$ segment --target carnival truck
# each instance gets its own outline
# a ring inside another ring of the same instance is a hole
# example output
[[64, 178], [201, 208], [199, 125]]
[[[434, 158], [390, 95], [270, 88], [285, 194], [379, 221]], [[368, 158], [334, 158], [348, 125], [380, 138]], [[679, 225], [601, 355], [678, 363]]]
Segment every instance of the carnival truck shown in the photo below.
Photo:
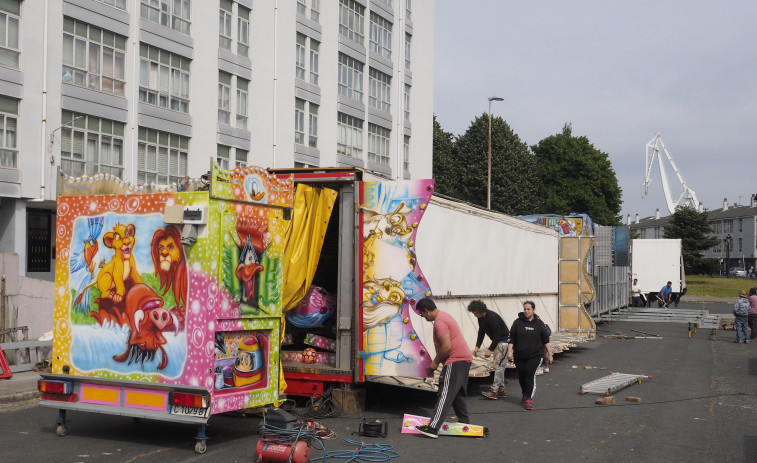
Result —
[[662, 304], [658, 296], [662, 287], [666, 286], [668, 281], [672, 281], [672, 300], [677, 307], [680, 299], [686, 292], [686, 282], [684, 265], [682, 256], [680, 239], [633, 239], [631, 250], [631, 270], [633, 279], [638, 279], [638, 284], [645, 299], [647, 307]]
[[193, 424], [198, 426], [196, 453], [206, 452], [205, 426], [211, 415], [274, 403], [279, 399], [279, 352], [284, 270], [283, 261], [293, 202], [293, 183], [254, 167], [225, 171], [215, 166], [205, 180], [187, 181], [181, 186], [134, 186], [108, 175], [61, 179], [57, 205], [54, 331], [52, 373], [40, 375], [41, 406], [58, 409], [57, 435], [67, 434], [66, 412], [71, 410]]
[[[284, 178], [293, 178], [296, 190], [292, 220], [295, 229], [309, 230], [302, 237], [292, 233], [288, 245], [292, 252], [285, 259], [285, 300], [296, 290], [303, 297], [292, 307], [285, 303], [285, 325], [280, 357], [288, 395], [323, 394], [331, 384], [346, 390], [365, 382], [381, 382], [399, 386], [434, 389], [424, 372], [435, 354], [432, 338], [432, 325], [418, 316], [414, 306], [421, 298], [432, 297], [440, 309], [453, 315], [472, 348], [476, 338], [478, 320], [465, 309], [472, 299], [481, 299], [511, 326], [526, 299], [534, 301], [539, 315], [556, 331], [563, 328], [586, 335], [596, 332], [593, 322], [584, 309], [587, 276], [583, 270], [591, 241], [585, 237], [561, 238], [557, 230], [435, 194], [433, 180], [393, 181], [377, 178], [360, 169], [325, 168], [317, 169], [278, 169], [274, 172]], [[308, 270], [313, 276], [302, 286], [290, 286], [292, 273]], [[490, 370], [473, 368], [473, 374], [487, 375]], [[560, 288], [565, 288], [566, 303], [560, 300]], [[307, 238], [323, 237], [320, 246]], [[301, 220], [307, 210], [309, 224]], [[571, 257], [561, 264], [561, 254]]]

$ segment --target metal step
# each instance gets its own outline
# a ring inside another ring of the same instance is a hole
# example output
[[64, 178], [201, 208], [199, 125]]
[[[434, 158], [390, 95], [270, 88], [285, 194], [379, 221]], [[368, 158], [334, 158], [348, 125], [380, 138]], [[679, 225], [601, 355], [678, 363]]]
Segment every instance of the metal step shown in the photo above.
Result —
[[716, 329], [720, 327], [720, 315], [716, 314], [710, 314], [708, 310], [704, 309], [683, 309], [661, 308], [622, 308], [616, 311], [600, 315], [595, 319], [598, 321], [620, 321], [643, 322], [689, 323], [697, 323], [700, 328], [707, 328]]
[[590, 393], [597, 394], [601, 394], [605, 396], [609, 396], [618, 391], [634, 383], [641, 383], [643, 378], [651, 379], [652, 377], [647, 375], [627, 374], [623, 373], [611, 372], [608, 376], [592, 381], [581, 386], [579, 393], [582, 394]]

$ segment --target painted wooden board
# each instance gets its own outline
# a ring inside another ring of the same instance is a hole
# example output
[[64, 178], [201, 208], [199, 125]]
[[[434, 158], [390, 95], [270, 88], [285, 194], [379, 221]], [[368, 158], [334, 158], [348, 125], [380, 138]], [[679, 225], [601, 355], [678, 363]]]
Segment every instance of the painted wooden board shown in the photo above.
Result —
[[[483, 426], [461, 423], [455, 423], [443, 422], [438, 434], [440, 435], [470, 437], [487, 437], [489, 433], [489, 429]], [[405, 414], [403, 418], [401, 433], [408, 434], [420, 434], [414, 427], [429, 424], [430, 418], [419, 416], [409, 414]]]

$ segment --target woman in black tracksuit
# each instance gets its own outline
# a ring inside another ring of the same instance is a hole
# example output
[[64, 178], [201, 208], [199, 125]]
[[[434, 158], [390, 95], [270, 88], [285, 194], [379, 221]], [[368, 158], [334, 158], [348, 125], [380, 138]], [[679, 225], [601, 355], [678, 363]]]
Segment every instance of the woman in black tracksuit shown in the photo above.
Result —
[[533, 410], [533, 398], [535, 391], [535, 378], [537, 369], [542, 364], [542, 356], [548, 365], [552, 363], [552, 355], [549, 335], [546, 327], [542, 320], [535, 314], [535, 304], [531, 301], [524, 301], [523, 306], [523, 312], [519, 313], [517, 318], [513, 323], [510, 329], [507, 356], [508, 360], [514, 361], [523, 395], [522, 402], [526, 410]]

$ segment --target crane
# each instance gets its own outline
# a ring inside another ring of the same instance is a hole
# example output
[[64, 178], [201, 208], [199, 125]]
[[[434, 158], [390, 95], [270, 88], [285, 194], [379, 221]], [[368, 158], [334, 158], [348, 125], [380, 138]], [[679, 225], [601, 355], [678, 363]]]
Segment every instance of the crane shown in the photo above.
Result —
[[[644, 196], [648, 195], [648, 188], [652, 181], [651, 177], [655, 156], [657, 159], [660, 171], [662, 185], [669, 213], [673, 214], [678, 207], [684, 207], [688, 206], [700, 212], [700, 204], [695, 193], [686, 183], [679, 169], [662, 140], [659, 131], [656, 136], [646, 144], [646, 176], [643, 184], [644, 188]], [[667, 177], [663, 163], [662, 153], [664, 153], [675, 173], [683, 188], [683, 192], [679, 197], [677, 201], [673, 202]]]

